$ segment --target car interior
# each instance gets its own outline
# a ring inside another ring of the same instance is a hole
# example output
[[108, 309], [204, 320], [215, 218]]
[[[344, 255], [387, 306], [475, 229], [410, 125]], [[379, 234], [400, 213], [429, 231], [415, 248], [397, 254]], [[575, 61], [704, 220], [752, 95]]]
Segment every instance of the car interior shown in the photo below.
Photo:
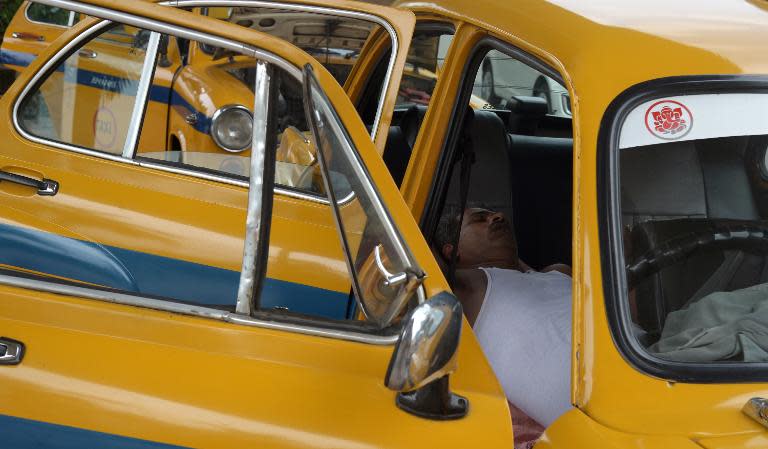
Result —
[[[651, 145], [622, 151], [620, 161], [623, 235], [633, 321], [638, 325], [637, 336], [643, 345], [649, 346], [658, 341], [670, 313], [683, 309], [714, 292], [731, 292], [768, 281], [768, 260], [765, 256], [766, 244], [758, 236], [763, 232], [766, 207], [766, 180], [763, 169], [768, 136], [739, 136]], [[653, 173], [653, 182], [649, 182], [647, 173]]]
[[[556, 263], [571, 264], [572, 137], [549, 137], [564, 134], [570, 126], [570, 119], [548, 116], [545, 102], [541, 98], [518, 96], [508, 103], [510, 110], [471, 110], [471, 124], [466, 128], [473, 145], [474, 156], [467, 202], [503, 212], [513, 220], [519, 246], [520, 257], [535, 270]], [[401, 185], [427, 106], [412, 105], [406, 109], [396, 112], [388, 137], [383, 158], [397, 184]], [[449, 185], [445, 205], [459, 207], [459, 171], [454, 169]]]

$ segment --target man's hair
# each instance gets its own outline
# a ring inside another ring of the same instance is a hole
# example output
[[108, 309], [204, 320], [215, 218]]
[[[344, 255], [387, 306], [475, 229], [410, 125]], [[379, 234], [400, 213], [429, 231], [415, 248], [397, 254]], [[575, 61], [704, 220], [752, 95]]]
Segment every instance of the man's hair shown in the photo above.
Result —
[[435, 232], [433, 242], [439, 254], [442, 256], [443, 247], [447, 244], [454, 244], [457, 243], [453, 241], [456, 237], [461, 225], [462, 219], [462, 212], [458, 206], [446, 206], [443, 211]]
[[[457, 244], [453, 241], [457, 236], [462, 223], [463, 215], [464, 211], [455, 205], [446, 205], [437, 226], [433, 239], [433, 243], [440, 256], [444, 256], [442, 252], [444, 245], [449, 244]], [[472, 202], [467, 204], [466, 209], [479, 208], [494, 211], [496, 210], [481, 202]], [[514, 225], [507, 216], [513, 237], [515, 236]], [[515, 246], [518, 245], [515, 238]]]

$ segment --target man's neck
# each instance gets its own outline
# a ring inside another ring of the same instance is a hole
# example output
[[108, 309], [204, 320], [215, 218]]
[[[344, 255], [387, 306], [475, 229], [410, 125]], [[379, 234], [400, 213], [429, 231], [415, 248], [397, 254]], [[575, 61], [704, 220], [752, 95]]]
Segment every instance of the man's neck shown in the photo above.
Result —
[[472, 265], [462, 266], [459, 268], [466, 269], [493, 268], [511, 269], [514, 270], [523, 271], [519, 259], [516, 258], [512, 259], [506, 258], [501, 259], [491, 259]]

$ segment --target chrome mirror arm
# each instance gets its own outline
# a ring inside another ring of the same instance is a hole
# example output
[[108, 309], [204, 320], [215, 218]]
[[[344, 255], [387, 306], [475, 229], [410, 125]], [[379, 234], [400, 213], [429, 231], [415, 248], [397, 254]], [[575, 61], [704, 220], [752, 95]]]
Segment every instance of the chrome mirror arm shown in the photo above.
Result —
[[469, 406], [468, 399], [449, 391], [449, 376], [456, 368], [456, 354], [458, 347], [462, 322], [462, 308], [455, 296], [447, 292], [442, 292], [414, 308], [404, 321], [400, 337], [392, 355], [385, 379], [385, 386], [399, 392], [395, 403], [403, 410], [423, 418], [439, 420], [459, 419], [467, 414]]

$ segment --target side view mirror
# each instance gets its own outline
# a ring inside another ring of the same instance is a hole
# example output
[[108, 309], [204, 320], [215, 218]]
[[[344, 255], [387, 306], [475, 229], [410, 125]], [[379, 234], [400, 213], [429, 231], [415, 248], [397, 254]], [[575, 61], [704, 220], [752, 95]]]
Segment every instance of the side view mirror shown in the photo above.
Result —
[[400, 337], [396, 345], [386, 374], [385, 385], [389, 388], [398, 392], [396, 403], [401, 409], [421, 417], [440, 420], [457, 419], [465, 416], [468, 410], [468, 400], [449, 391], [448, 375], [456, 369], [456, 354], [460, 338], [462, 319], [462, 307], [456, 297], [449, 293], [443, 292], [431, 298], [411, 311], [404, 321]]

